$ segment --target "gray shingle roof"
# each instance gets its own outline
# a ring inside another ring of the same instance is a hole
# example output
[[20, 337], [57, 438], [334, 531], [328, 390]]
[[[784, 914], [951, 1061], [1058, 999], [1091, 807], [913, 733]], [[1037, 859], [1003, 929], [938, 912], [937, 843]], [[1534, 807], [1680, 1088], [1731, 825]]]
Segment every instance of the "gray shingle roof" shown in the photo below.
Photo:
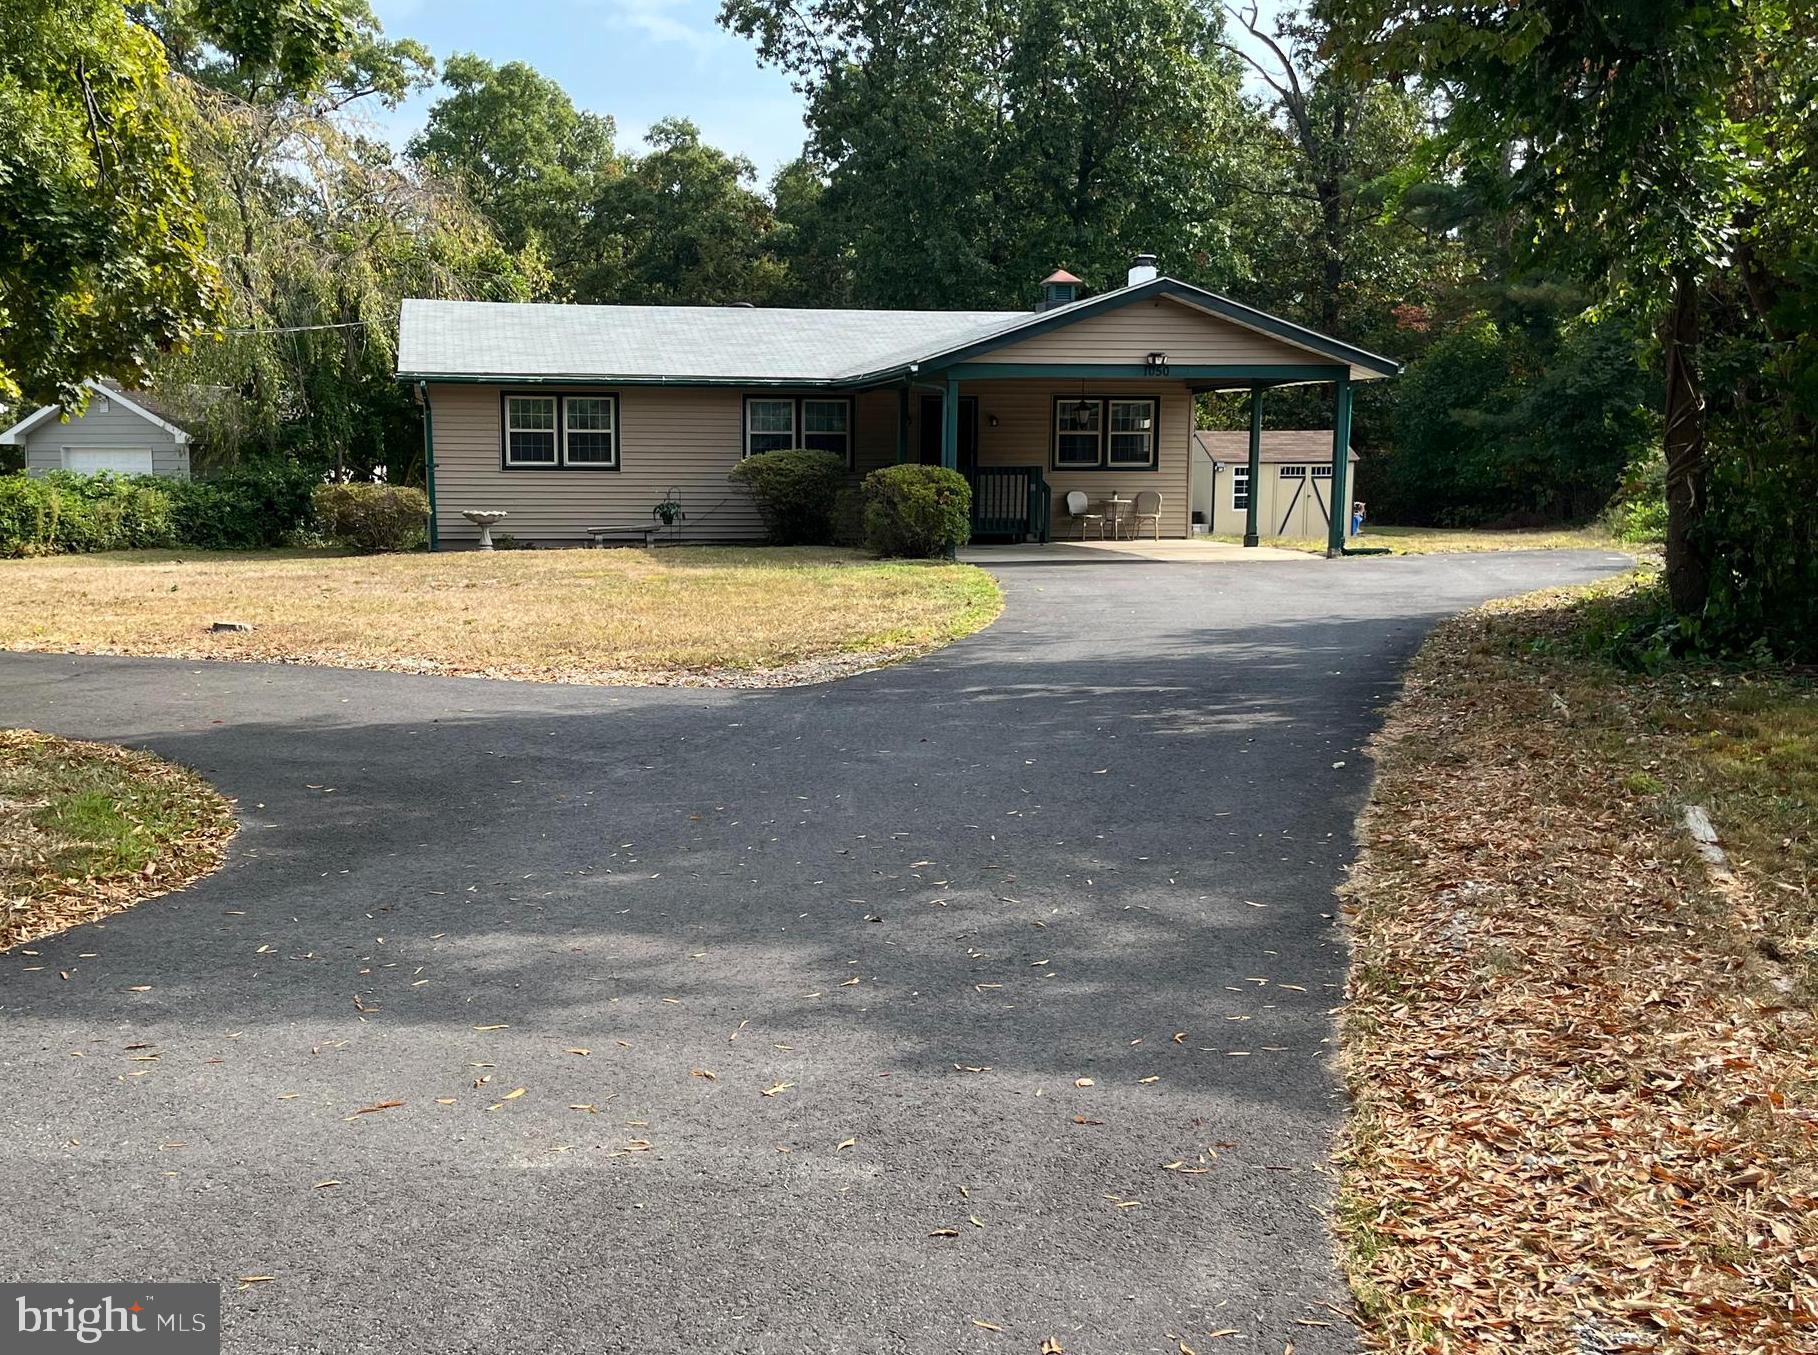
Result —
[[[1333, 432], [1329, 429], [1265, 430], [1262, 435], [1260, 460], [1265, 463], [1330, 462], [1333, 448]], [[1200, 446], [1213, 460], [1225, 463], [1242, 463], [1248, 460], [1248, 431], [1195, 430], [1194, 437]], [[1357, 461], [1360, 457], [1353, 446], [1349, 454], [1349, 461]]]
[[756, 382], [828, 382], [877, 370], [974, 341], [1033, 318], [1029, 311], [962, 312], [497, 303], [407, 299], [403, 304], [398, 361], [400, 377], [519, 377]]
[[880, 377], [900, 376], [912, 363], [961, 360], [967, 354], [1000, 346], [1025, 330], [1038, 331], [1150, 297], [1168, 297], [1351, 368], [1353, 380], [1397, 374], [1398, 363], [1172, 278], [1159, 277], [1041, 311], [913, 311], [496, 303], [409, 299], [403, 301], [397, 375], [417, 379], [600, 381], [689, 384], [858, 384]]

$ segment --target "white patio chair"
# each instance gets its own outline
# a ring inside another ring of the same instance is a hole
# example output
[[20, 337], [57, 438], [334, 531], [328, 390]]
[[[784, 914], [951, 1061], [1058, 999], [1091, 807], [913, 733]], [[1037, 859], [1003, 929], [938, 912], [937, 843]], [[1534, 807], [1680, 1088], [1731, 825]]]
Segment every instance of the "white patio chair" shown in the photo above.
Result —
[[1131, 522], [1131, 538], [1136, 539], [1140, 537], [1141, 524], [1146, 520], [1153, 524], [1153, 539], [1159, 540], [1159, 521], [1162, 505], [1162, 496], [1159, 492], [1151, 490], [1138, 491], [1135, 496], [1130, 516]]
[[1079, 522], [1079, 539], [1083, 540], [1087, 524], [1093, 522], [1097, 522], [1102, 540], [1104, 533], [1105, 518], [1102, 513], [1089, 511], [1090, 503], [1087, 495], [1082, 491], [1074, 490], [1066, 493], [1064, 501], [1068, 515]]

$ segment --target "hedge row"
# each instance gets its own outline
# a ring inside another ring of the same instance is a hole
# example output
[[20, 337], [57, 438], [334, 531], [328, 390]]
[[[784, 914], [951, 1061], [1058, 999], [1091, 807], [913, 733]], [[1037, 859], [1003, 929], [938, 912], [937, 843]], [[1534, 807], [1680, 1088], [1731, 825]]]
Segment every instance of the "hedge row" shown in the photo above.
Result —
[[[88, 475], [55, 472], [39, 477], [11, 474], [0, 476], [0, 556], [23, 556], [144, 548], [265, 549], [286, 543], [321, 517], [332, 535], [358, 550], [404, 549], [421, 541], [428, 503], [421, 491], [380, 485], [319, 486], [310, 473], [286, 465], [239, 468], [209, 480], [189, 481], [150, 476]], [[326, 513], [312, 502], [312, 495], [328, 491]]]

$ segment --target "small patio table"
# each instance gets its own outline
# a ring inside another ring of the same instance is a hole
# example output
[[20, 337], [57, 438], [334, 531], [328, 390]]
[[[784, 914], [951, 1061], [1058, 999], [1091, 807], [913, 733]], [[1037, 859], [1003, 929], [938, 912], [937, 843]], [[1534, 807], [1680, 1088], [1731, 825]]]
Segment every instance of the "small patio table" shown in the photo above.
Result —
[[1110, 527], [1113, 540], [1122, 538], [1122, 520], [1125, 513], [1133, 504], [1133, 499], [1122, 497], [1113, 492], [1105, 501], [1106, 515], [1106, 523]]

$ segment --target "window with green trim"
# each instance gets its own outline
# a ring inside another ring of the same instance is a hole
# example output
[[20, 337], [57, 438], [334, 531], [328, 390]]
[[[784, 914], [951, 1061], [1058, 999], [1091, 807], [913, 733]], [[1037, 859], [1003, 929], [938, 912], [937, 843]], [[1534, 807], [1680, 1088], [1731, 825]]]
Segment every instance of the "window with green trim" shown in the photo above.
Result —
[[569, 396], [564, 398], [564, 459], [569, 465], [611, 467], [617, 464], [617, 434], [616, 401], [613, 397], [591, 397]]
[[1054, 400], [1052, 467], [1057, 470], [1155, 470], [1159, 462], [1159, 398], [1152, 396], [1089, 395], [1085, 396], [1057, 396]]
[[558, 403], [556, 396], [507, 396], [505, 402], [506, 462], [514, 466], [555, 466], [558, 460], [556, 415]]
[[1054, 462], [1057, 467], [1098, 467], [1102, 461], [1103, 447], [1102, 402], [1087, 398], [1069, 399], [1063, 398], [1056, 400]]
[[1107, 464], [1114, 467], [1147, 467], [1155, 463], [1157, 410], [1158, 402], [1151, 398], [1109, 400]]
[[745, 455], [749, 456], [766, 452], [793, 448], [797, 445], [796, 426], [796, 401], [792, 398], [752, 398], [746, 400]]
[[801, 413], [803, 447], [832, 452], [850, 463], [851, 457], [851, 405], [847, 399], [817, 399], [803, 398]]

